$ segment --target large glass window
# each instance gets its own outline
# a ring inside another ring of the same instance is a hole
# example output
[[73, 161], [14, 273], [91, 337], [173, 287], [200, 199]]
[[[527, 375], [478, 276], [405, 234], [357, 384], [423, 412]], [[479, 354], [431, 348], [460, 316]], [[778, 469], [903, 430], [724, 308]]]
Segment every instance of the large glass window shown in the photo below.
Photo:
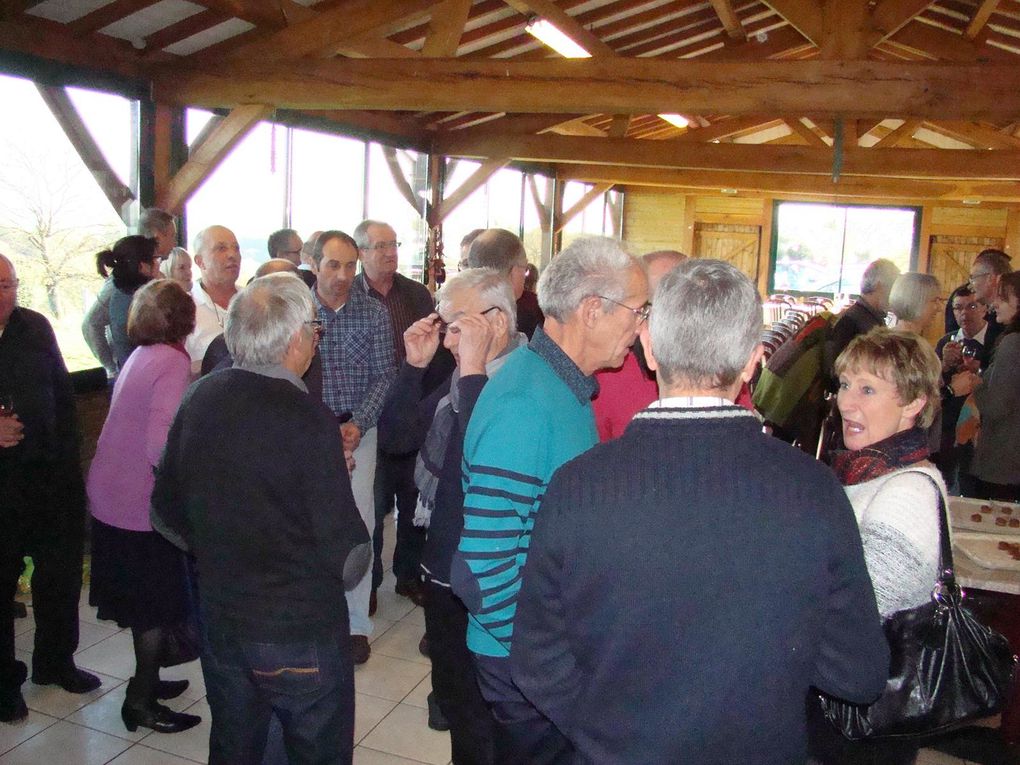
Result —
[[847, 206], [807, 203], [781, 202], [776, 204], [775, 236], [772, 278], [770, 288], [772, 292], [800, 292], [833, 294], [856, 293], [864, 270], [869, 263], [878, 258], [886, 258], [897, 264], [903, 272], [910, 270], [916, 261], [919, 232], [920, 212], [914, 208]]
[[369, 146], [367, 181], [366, 210], [368, 218], [383, 221], [393, 227], [401, 246], [399, 252], [399, 270], [407, 276], [421, 282], [427, 238], [427, 226], [424, 219], [425, 191], [427, 184], [427, 157], [408, 150], [397, 150], [392, 152], [392, 160], [398, 164], [391, 168], [383, 146], [373, 142]]
[[[608, 193], [597, 196], [588, 202], [580, 212], [567, 222], [563, 229], [562, 244], [564, 248], [581, 235], [603, 235], [612, 236], [616, 234], [616, 221], [610, 208]], [[593, 185], [569, 180], [565, 186], [563, 196], [563, 212], [571, 211], [592, 189]]]
[[[237, 238], [242, 252], [241, 282], [245, 282], [252, 276], [258, 265], [268, 259], [267, 242], [268, 234], [286, 225], [285, 204], [288, 159], [286, 135], [287, 128], [263, 121], [250, 131], [199, 188], [186, 204], [187, 235], [190, 244], [195, 234], [210, 225], [222, 225], [232, 230]], [[190, 109], [187, 113], [187, 139], [191, 146], [210, 117], [208, 113]]]
[[[85, 344], [81, 331], [82, 316], [94, 300], [103, 281], [96, 271], [96, 254], [127, 233], [127, 229], [30, 80], [0, 75], [0, 98], [8, 115], [16, 115], [16, 119], [0, 120], [0, 156], [4, 157], [0, 180], [0, 250], [14, 262], [20, 281], [18, 304], [43, 313], [51, 321], [68, 368], [73, 371], [99, 366]], [[126, 185], [132, 183], [137, 158], [133, 153], [136, 112], [130, 100], [120, 96], [69, 87], [69, 97], [112, 169]]]
[[351, 233], [364, 216], [364, 196], [365, 144], [357, 140], [300, 129], [293, 129], [293, 138], [290, 225], [306, 238], [316, 231], [336, 229]]

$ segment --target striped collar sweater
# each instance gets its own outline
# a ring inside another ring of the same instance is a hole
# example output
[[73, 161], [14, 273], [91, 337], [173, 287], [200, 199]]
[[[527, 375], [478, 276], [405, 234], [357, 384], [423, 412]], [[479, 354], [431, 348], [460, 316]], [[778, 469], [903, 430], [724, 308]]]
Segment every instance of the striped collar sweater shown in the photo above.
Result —
[[517, 600], [534, 524], [548, 481], [559, 466], [598, 443], [591, 402], [596, 386], [539, 327], [529, 345], [512, 353], [498, 374], [484, 388], [470, 420], [464, 441], [464, 526], [451, 571], [451, 586], [469, 610], [467, 645], [474, 653], [503, 658], [509, 655]]

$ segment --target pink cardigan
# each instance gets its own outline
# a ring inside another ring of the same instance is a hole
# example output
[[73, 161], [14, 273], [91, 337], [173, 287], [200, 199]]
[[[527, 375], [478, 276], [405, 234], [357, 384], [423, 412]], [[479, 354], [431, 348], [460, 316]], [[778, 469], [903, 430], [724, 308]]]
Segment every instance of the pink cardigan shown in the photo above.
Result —
[[116, 380], [110, 408], [88, 476], [87, 489], [92, 515], [107, 525], [134, 531], [152, 531], [149, 519], [150, 499], [154, 481], [153, 469], [158, 463], [165, 445], [169, 429], [190, 379], [190, 360], [186, 353], [169, 345], [140, 346], [132, 352]]

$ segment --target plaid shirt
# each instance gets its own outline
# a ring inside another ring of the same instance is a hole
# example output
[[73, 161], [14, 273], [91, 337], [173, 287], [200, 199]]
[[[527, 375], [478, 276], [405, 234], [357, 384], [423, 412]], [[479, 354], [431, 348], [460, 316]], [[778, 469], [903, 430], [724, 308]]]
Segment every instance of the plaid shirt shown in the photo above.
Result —
[[322, 304], [317, 293], [313, 290], [318, 316], [323, 322], [323, 334], [318, 347], [322, 361], [323, 401], [336, 415], [352, 411], [352, 419], [363, 433], [375, 426], [397, 369], [394, 352], [392, 327], [389, 314], [381, 304], [362, 290], [351, 288], [347, 301], [337, 312]]
[[360, 289], [383, 304], [389, 312], [393, 328], [393, 335], [398, 364], [404, 362], [406, 351], [403, 340], [404, 333], [412, 323], [429, 315], [435, 310], [435, 301], [427, 287], [398, 273], [394, 274], [393, 286], [385, 297], [372, 287], [362, 271], [355, 278], [352, 284], [352, 291]]

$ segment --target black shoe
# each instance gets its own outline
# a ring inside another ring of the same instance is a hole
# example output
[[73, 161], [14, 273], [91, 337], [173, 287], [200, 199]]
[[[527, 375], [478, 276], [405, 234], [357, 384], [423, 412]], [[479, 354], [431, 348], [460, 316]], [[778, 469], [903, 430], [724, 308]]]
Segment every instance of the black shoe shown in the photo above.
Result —
[[427, 635], [423, 635], [419, 642], [418, 647], [419, 653], [425, 657], [430, 658], [430, 651], [428, 637]]
[[129, 732], [134, 732], [139, 727], [146, 727], [156, 732], [163, 733], [175, 733], [185, 731], [198, 725], [201, 721], [200, 716], [176, 712], [154, 701], [146, 705], [138, 707], [131, 705], [126, 700], [120, 713], [125, 726]]
[[103, 682], [96, 676], [72, 665], [67, 669], [60, 671], [44, 671], [34, 670], [32, 676], [32, 683], [39, 685], [58, 685], [66, 691], [75, 694], [84, 694], [98, 689]]
[[0, 722], [11, 723], [17, 722], [26, 718], [28, 714], [28, 709], [19, 687], [9, 691], [0, 691]]
[[416, 579], [410, 579], [396, 582], [395, 589], [396, 594], [408, 598], [417, 606], [423, 606], [424, 594], [420, 581]]
[[450, 724], [443, 714], [434, 696], [434, 692], [430, 692], [427, 697], [428, 715], [428, 727], [433, 730], [443, 732], [450, 730]]
[[351, 647], [353, 663], [357, 665], [366, 663], [370, 656], [371, 651], [367, 637], [362, 635], [351, 635]]
[[156, 692], [156, 698], [160, 700], [167, 700], [179, 697], [189, 686], [189, 681], [185, 679], [183, 680], [159, 680]]

